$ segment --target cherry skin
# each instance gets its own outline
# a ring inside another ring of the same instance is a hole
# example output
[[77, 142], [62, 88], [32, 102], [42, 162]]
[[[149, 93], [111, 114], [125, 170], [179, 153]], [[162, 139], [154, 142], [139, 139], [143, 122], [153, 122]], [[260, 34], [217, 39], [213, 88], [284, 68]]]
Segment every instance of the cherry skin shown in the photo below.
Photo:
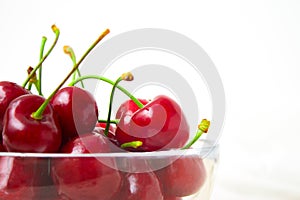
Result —
[[29, 91], [20, 86], [15, 83], [7, 81], [1, 81], [0, 84], [0, 131], [2, 131], [3, 127], [3, 120], [4, 114], [10, 102], [14, 99], [22, 95], [31, 93]]
[[182, 200], [182, 198], [181, 197], [169, 196], [164, 196], [163, 200]]
[[[130, 110], [123, 109], [124, 111], [119, 114], [120, 118], [116, 131], [116, 138], [120, 144], [121, 144], [133, 141], [141, 141], [144, 145], [132, 150], [141, 151], [150, 151], [163, 150], [175, 148], [182, 148], [187, 141], [189, 137], [189, 127], [185, 117], [179, 105], [175, 101], [168, 97], [163, 95], [160, 95], [155, 98], [143, 107], [143, 108], [135, 110], [136, 109], [128, 109]], [[121, 106], [120, 109], [125, 108]], [[129, 105], [128, 108], [132, 108]]]
[[169, 165], [163, 168], [156, 171], [155, 172], [161, 184], [163, 192], [166, 196], [181, 197], [188, 196], [198, 192], [203, 185], [206, 179], [206, 172], [204, 164], [201, 158], [194, 156], [182, 156], [174, 161]]
[[[122, 161], [122, 170], [124, 170], [122, 173], [123, 181], [122, 186], [119, 192], [117, 197], [112, 199], [125, 200], [163, 200], [162, 192], [161, 191], [160, 184], [154, 172], [152, 172], [146, 160], [141, 159], [129, 158], [123, 158]], [[119, 166], [120, 168], [120, 161]]]
[[48, 164], [42, 160], [38, 158], [29, 157], [21, 158], [23, 157], [4, 156], [0, 156], [0, 178], [1, 176], [0, 185], [0, 199], [11, 200], [37, 200], [41, 199], [41, 193], [46, 192], [39, 190], [44, 187], [44, 176], [47, 171], [47, 168], [43, 168]]
[[[121, 184], [121, 177], [119, 172], [116, 168], [116, 164], [114, 158], [109, 157], [105, 158], [89, 157], [72, 157], [70, 154], [70, 158], [57, 158], [52, 160], [52, 165], [51, 169], [52, 177], [57, 189], [59, 195], [73, 200], [92, 200], [96, 199], [106, 200], [110, 200], [113, 195], [118, 191]], [[61, 152], [64, 153], [72, 154], [76, 156], [75, 154], [95, 153], [106, 153], [111, 152], [108, 139], [100, 134], [90, 133], [86, 133], [74, 139], [63, 146]]]
[[0, 152], [7, 152], [3, 145], [4, 144], [0, 144]]
[[[105, 122], [98, 122], [96, 125], [96, 127], [100, 128], [104, 130], [105, 130], [106, 126], [107, 123]], [[115, 133], [115, 128], [116, 130], [115, 125], [114, 127], [111, 123], [109, 126], [109, 132], [114, 135]]]
[[107, 137], [104, 133], [105, 127], [106, 127], [106, 123], [97, 123], [97, 124], [93, 131], [95, 133], [102, 135], [107, 138], [110, 142], [109, 144], [111, 152], [125, 152], [125, 150], [121, 148], [118, 142], [115, 137], [115, 126], [114, 128], [111, 124], [107, 135]]
[[62, 133], [63, 141], [65, 142], [79, 135], [93, 130], [97, 122], [98, 115], [98, 111], [97, 104], [93, 96], [87, 91], [78, 87], [73, 86], [71, 87], [66, 87], [59, 90], [53, 97], [50, 102], [58, 116], [62, 127]]
[[[133, 114], [135, 112], [139, 110], [139, 108], [133, 100], [130, 99], [121, 104], [117, 111], [116, 115], [116, 119], [120, 119], [123, 115], [129, 115], [129, 116]], [[149, 103], [149, 101], [145, 99], [138, 99], [143, 105], [147, 105], [145, 104]]]
[[40, 106], [45, 100], [43, 97], [36, 95], [31, 94], [27, 94], [19, 97], [13, 100], [9, 105], [4, 116], [3, 137], [3, 144], [8, 151], [15, 152], [45, 153], [49, 153], [56, 152], [59, 150], [61, 143], [61, 131], [59, 123], [56, 115], [50, 105], [47, 106], [43, 114], [41, 119], [34, 119], [32, 115]]

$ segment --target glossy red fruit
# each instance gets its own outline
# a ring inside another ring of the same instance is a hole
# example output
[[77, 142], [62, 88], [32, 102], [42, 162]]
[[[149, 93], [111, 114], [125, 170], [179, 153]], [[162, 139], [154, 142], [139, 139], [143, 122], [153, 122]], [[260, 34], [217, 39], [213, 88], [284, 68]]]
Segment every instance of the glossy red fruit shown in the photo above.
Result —
[[43, 176], [46, 170], [47, 173], [47, 168], [42, 168], [42, 162], [39, 158], [25, 157], [1, 156], [0, 159], [0, 199], [11, 200], [39, 200], [41, 196], [41, 190], [40, 192], [41, 187], [44, 187], [43, 182]]
[[116, 164], [114, 158], [110, 157], [105, 158], [87, 157], [72, 157], [72, 155], [90, 153], [110, 153], [109, 140], [100, 134], [87, 133], [67, 143], [62, 149], [62, 153], [67, 153], [71, 155], [66, 158], [61, 158], [53, 159], [51, 169], [53, 180], [57, 188], [58, 194], [66, 199], [79, 200], [110, 200], [113, 195], [118, 191], [121, 184], [121, 177], [119, 171], [116, 170]]
[[4, 114], [10, 102], [14, 99], [22, 95], [31, 93], [29, 91], [20, 86], [15, 83], [7, 81], [1, 81], [0, 84], [0, 131], [2, 131], [3, 125], [3, 120]]
[[128, 158], [124, 158], [122, 163], [119, 163], [119, 168], [122, 164], [121, 168], [126, 171], [122, 172], [123, 180], [122, 186], [118, 194], [119, 195], [113, 199], [124, 200], [163, 200], [162, 192], [161, 191], [160, 184], [155, 174], [151, 170], [146, 160], [142, 159]]
[[[116, 119], [120, 119], [123, 115], [127, 115], [131, 116], [132, 114], [138, 110], [139, 110], [139, 108], [136, 104], [135, 102], [130, 99], [121, 104], [117, 111], [116, 115]], [[149, 103], [149, 101], [144, 99], [138, 99], [143, 105], [147, 105], [145, 104]]]
[[169, 196], [164, 196], [163, 200], [182, 200], [182, 198], [181, 197]]
[[189, 137], [189, 127], [183, 112], [178, 104], [173, 100], [166, 96], [162, 95], [158, 96], [147, 104], [141, 109], [130, 109], [128, 110], [124, 109], [123, 113], [119, 114], [120, 120], [117, 125], [116, 134], [116, 138], [120, 144], [121, 144], [133, 141], [142, 141], [143, 145], [133, 150], [140, 151], [150, 151], [163, 150], [175, 148], [180, 148], [184, 146], [187, 141]]
[[4, 144], [0, 144], [0, 152], [6, 152], [6, 150], [3, 145]]
[[115, 128], [111, 126], [108, 132], [107, 137], [104, 132], [105, 128], [105, 123], [98, 123], [93, 131], [94, 133], [102, 135], [108, 139], [110, 141], [109, 144], [111, 152], [125, 152], [125, 150], [121, 148], [118, 142], [115, 137], [115, 133], [113, 131]]
[[34, 119], [32, 115], [41, 105], [45, 100], [43, 97], [36, 95], [31, 94], [27, 94], [19, 97], [13, 100], [8, 107], [4, 116], [3, 137], [3, 144], [8, 151], [15, 152], [45, 153], [49, 153], [56, 152], [59, 150], [61, 143], [61, 131], [59, 123], [56, 115], [50, 105], [47, 106], [42, 116], [42, 119]]
[[50, 102], [54, 109], [57, 114], [58, 114], [60, 123], [62, 127], [63, 141], [67, 141], [79, 135], [87, 132], [91, 132], [94, 128], [97, 122], [98, 115], [98, 111], [97, 104], [93, 96], [87, 91], [78, 87], [73, 86], [71, 87], [67, 87], [63, 88], [56, 93]]
[[203, 185], [206, 179], [206, 170], [202, 159], [196, 156], [187, 156], [183, 155], [183, 156], [177, 159], [169, 165], [163, 168], [156, 171], [155, 172], [161, 184], [163, 192], [166, 196], [181, 197], [188, 196], [198, 192]]
[[[103, 122], [98, 122], [96, 125], [96, 127], [98, 127], [104, 130], [105, 130], [106, 126], [107, 123]], [[109, 132], [114, 135], [115, 133], [115, 128], [116, 130], [115, 125], [114, 127], [111, 123], [109, 126]]]

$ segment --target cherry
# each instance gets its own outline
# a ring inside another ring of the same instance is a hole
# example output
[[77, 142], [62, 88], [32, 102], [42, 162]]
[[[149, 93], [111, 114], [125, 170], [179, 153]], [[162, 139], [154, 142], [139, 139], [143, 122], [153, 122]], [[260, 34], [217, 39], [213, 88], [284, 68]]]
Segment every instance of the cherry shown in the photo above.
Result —
[[[104, 130], [105, 130], [107, 123], [108, 122], [97, 122], [96, 125], [96, 127], [101, 128]], [[114, 127], [111, 123], [109, 126], [109, 130], [110, 134], [113, 134], [114, 136], [115, 131], [116, 127], [115, 129], [115, 125]]]
[[[137, 147], [142, 145], [142, 142], [140, 141], [133, 141], [119, 145], [119, 144], [115, 137], [115, 134], [110, 131], [112, 122], [117, 123], [118, 123], [118, 120], [111, 120], [111, 115], [113, 99], [115, 90], [120, 82], [123, 81], [132, 81], [133, 79], [133, 75], [129, 72], [125, 73], [123, 73], [113, 84], [113, 85], [110, 97], [109, 108], [108, 114], [107, 118], [106, 123], [103, 134], [110, 139], [112, 143], [116, 145], [121, 146], [121, 148], [128, 147], [133, 148], [137, 148]], [[134, 97], [130, 97], [133, 98], [135, 101], [135, 98]], [[98, 125], [101, 126], [101, 123]], [[131, 95], [132, 94], [128, 95], [131, 96]], [[99, 120], [102, 121], [104, 120]]]
[[58, 91], [54, 96], [50, 102], [53, 108], [58, 115], [60, 123], [62, 127], [63, 140], [66, 141], [71, 139], [80, 134], [92, 131], [96, 124], [98, 116], [98, 110], [96, 101], [92, 95], [87, 91], [78, 87], [72, 86], [74, 87], [66, 87]]
[[140, 141], [144, 144], [136, 149], [138, 151], [152, 151], [175, 148], [182, 148], [187, 141], [189, 137], [189, 128], [188, 124], [180, 107], [175, 101], [168, 97], [163, 95], [159, 95], [143, 107], [134, 112], [130, 110], [123, 109], [124, 106], [119, 109], [123, 110], [123, 114], [121, 110], [118, 116], [121, 116], [117, 125], [116, 134], [116, 138], [120, 144], [132, 141]]
[[182, 200], [182, 198], [181, 197], [169, 196], [164, 196], [163, 200]]
[[91, 131], [95, 126], [97, 119], [98, 115], [98, 111], [95, 100], [91, 94], [83, 89], [76, 87], [67, 87], [60, 90], [60, 89], [65, 83], [69, 78], [69, 77], [77, 71], [79, 66], [85, 58], [96, 45], [110, 32], [107, 28], [89, 48], [84, 54], [79, 61], [75, 64], [73, 68], [67, 76], [51, 95], [50, 94], [49, 100], [58, 114], [63, 128], [63, 141], [65, 142], [70, 139], [79, 134], [84, 133], [84, 131]]
[[30, 92], [22, 87], [18, 85], [15, 83], [7, 81], [1, 81], [0, 84], [0, 131], [2, 131], [3, 127], [3, 120], [4, 114], [10, 102], [16, 98], [22, 95], [29, 94]]
[[[73, 200], [83, 200], [81, 199], [91, 200], [95, 199], [108, 200], [118, 191], [121, 184], [121, 177], [119, 171], [116, 170], [116, 164], [114, 158], [110, 157], [105, 158], [89, 157], [74, 157], [70, 156], [67, 158], [61, 158], [53, 159], [51, 169], [53, 180], [57, 187], [58, 194]], [[61, 150], [62, 153], [76, 154], [95, 153], [106, 153], [111, 152], [108, 139], [104, 136], [100, 134], [86, 133], [67, 143]]]
[[148, 164], [145, 159], [129, 158], [123, 158], [121, 165], [119, 161], [119, 167], [126, 171], [122, 172], [123, 182], [117, 197], [113, 198], [120, 200], [154, 200], [152, 199], [159, 200], [163, 200], [162, 192], [161, 191], [160, 184], [154, 172], [152, 172]]
[[17, 200], [21, 199], [28, 200], [39, 200], [41, 196], [41, 192], [46, 192], [39, 190], [46, 185], [43, 184], [43, 176], [47, 170], [47, 168], [45, 168], [44, 161], [39, 158], [27, 157], [21, 158], [23, 157], [4, 156], [0, 156], [0, 178], [1, 176], [0, 185], [0, 199], [13, 200]]
[[92, 131], [95, 133], [100, 134], [107, 138], [110, 142], [109, 144], [111, 152], [125, 152], [125, 150], [120, 148], [120, 146], [118, 142], [115, 138], [114, 127], [112, 126], [110, 126], [110, 128], [107, 134], [104, 133], [106, 127], [106, 123], [97, 123], [97, 124], [94, 130]]
[[3, 144], [8, 151], [23, 152], [41, 153], [50, 152], [57, 152], [61, 144], [61, 131], [56, 114], [53, 111], [52, 107], [48, 104], [45, 108], [43, 115], [41, 119], [36, 119], [31, 116], [41, 105], [45, 100], [43, 97], [36, 95], [31, 94], [27, 94], [19, 97], [13, 100], [8, 107], [4, 116], [3, 139]]
[[200, 157], [196, 156], [191, 156], [185, 155], [175, 160], [169, 165], [163, 168], [156, 171], [155, 172], [161, 184], [163, 192], [166, 196], [171, 196], [182, 197], [191, 195], [199, 191], [205, 182], [206, 178], [206, 170], [203, 161]]
[[[132, 113], [134, 113], [140, 109], [140, 107], [131, 99], [128, 100], [121, 104], [117, 111], [116, 115], [116, 119], [120, 119], [122, 116], [123, 115], [128, 115], [130, 116], [134, 114]], [[149, 101], [145, 99], [138, 99], [143, 105], [147, 105], [145, 104], [149, 103]]]
[[0, 152], [7, 152], [3, 145], [4, 144], [0, 144]]

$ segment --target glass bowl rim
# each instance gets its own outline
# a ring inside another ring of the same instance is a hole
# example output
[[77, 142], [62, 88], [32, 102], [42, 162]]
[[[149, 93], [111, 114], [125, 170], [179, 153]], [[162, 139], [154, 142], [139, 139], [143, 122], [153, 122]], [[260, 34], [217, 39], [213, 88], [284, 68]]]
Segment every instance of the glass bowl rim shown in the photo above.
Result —
[[127, 151], [121, 152], [96, 153], [82, 153], [84, 154], [76, 153], [34, 153], [12, 152], [0, 152], [0, 157], [8, 157], [39, 158], [87, 158], [91, 157], [102, 158], [100, 157], [107, 158], [157, 158], [173, 156], [180, 156], [184, 155], [191, 156], [199, 156], [203, 158], [207, 157], [214, 151], [218, 150], [219, 144], [214, 144], [207, 140], [202, 141], [206, 144], [201, 147], [195, 147], [188, 149], [177, 149], [163, 150], [147, 152], [131, 152]]

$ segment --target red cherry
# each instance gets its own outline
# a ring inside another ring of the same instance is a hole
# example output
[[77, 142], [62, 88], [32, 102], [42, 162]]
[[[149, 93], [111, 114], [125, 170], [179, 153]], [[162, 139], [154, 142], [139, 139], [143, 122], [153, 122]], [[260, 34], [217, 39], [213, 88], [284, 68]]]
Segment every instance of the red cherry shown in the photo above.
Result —
[[187, 141], [189, 137], [189, 128], [188, 124], [180, 107], [175, 101], [170, 98], [162, 95], [157, 97], [152, 101], [151, 101], [142, 108], [137, 110], [129, 106], [129, 110], [124, 109], [125, 106], [121, 106], [120, 110], [125, 110], [117, 115], [120, 116], [120, 120], [117, 125], [116, 134], [116, 138], [120, 144], [121, 144], [133, 141], [139, 141], [143, 142], [143, 145], [134, 150], [139, 151], [154, 151], [158, 150], [176, 148], [182, 148]]
[[122, 160], [122, 169], [126, 169], [128, 172], [122, 172], [123, 178], [123, 183], [117, 197], [113, 199], [124, 200], [163, 200], [162, 192], [161, 191], [160, 184], [154, 172], [152, 172], [146, 160], [140, 159], [134, 159], [136, 158], [130, 159], [127, 158]]
[[4, 116], [3, 139], [3, 144], [8, 151], [20, 152], [43, 153], [49, 152], [47, 153], [57, 152], [61, 144], [61, 132], [57, 117], [53, 111], [52, 107], [49, 104], [46, 108], [43, 114], [41, 119], [34, 119], [32, 115], [40, 106], [45, 100], [43, 97], [36, 95], [31, 94], [27, 94], [19, 97], [13, 100], [8, 107], [6, 112]]
[[[117, 111], [116, 115], [116, 119], [120, 119], [123, 115], [131, 115], [138, 110], [139, 110], [139, 108], [133, 100], [130, 99], [126, 101], [122, 104], [120, 106]], [[144, 99], [138, 99], [143, 105], [147, 105], [145, 104], [149, 103], [149, 101]]]
[[3, 145], [4, 144], [0, 144], [0, 152], [7, 152]]
[[181, 197], [169, 196], [164, 196], [163, 200], [182, 200], [182, 198]]
[[29, 94], [29, 91], [20, 86], [15, 83], [6, 81], [1, 81], [0, 84], [0, 131], [2, 131], [3, 125], [3, 120], [4, 114], [10, 102], [14, 99], [20, 96], [25, 94]]
[[63, 88], [56, 93], [50, 102], [53, 108], [58, 115], [62, 130], [63, 141], [67, 141], [75, 137], [79, 134], [82, 134], [87, 132], [91, 132], [94, 128], [96, 124], [98, 116], [98, 111], [97, 104], [93, 96], [87, 91], [78, 87], [72, 86], [74, 87], [67, 87]]
[[155, 172], [157, 176], [160, 181], [163, 191], [166, 196], [173, 196], [182, 197], [191, 195], [199, 191], [203, 185], [206, 179], [206, 172], [204, 164], [201, 158], [194, 156], [187, 156], [183, 155], [183, 156], [177, 159], [172, 163], [166, 167], [163, 168], [156, 171]]
[[[106, 126], [107, 123], [103, 122], [98, 122], [96, 125], [96, 127], [98, 127], [104, 130], [105, 130]], [[115, 131], [116, 128], [111, 124], [109, 126], [109, 132], [114, 135]]]
[[[119, 171], [116, 170], [116, 164], [114, 158], [109, 157], [105, 158], [89, 157], [72, 157], [72, 155], [68, 158], [61, 158], [53, 159], [51, 170], [54, 183], [57, 186], [58, 194], [72, 200], [84, 200], [82, 199], [90, 200], [94, 199], [109, 200], [118, 191], [121, 184], [121, 177]], [[109, 141], [107, 138], [99, 134], [86, 133], [67, 143], [62, 149], [62, 153], [69, 153], [75, 156], [75, 154], [94, 153], [106, 153], [110, 152]]]
[[94, 130], [93, 131], [94, 133], [102, 135], [107, 138], [110, 142], [109, 144], [111, 153], [112, 152], [125, 152], [125, 150], [121, 148], [118, 142], [115, 138], [115, 134], [113, 130], [115, 129], [111, 124], [107, 135], [107, 137], [104, 132], [106, 125], [106, 123], [97, 123], [97, 124]]
[[[45, 187], [44, 182], [44, 176], [47, 172], [47, 167], [48, 163], [47, 160], [41, 160], [40, 158], [36, 158], [24, 157], [26, 158], [19, 157], [5, 156], [1, 156], [0, 159], [0, 199], [11, 200], [17, 200], [21, 199], [28, 200], [36, 200], [40, 199], [42, 192], [46, 192], [39, 189]], [[47, 187], [47, 192], [49, 189]]]

